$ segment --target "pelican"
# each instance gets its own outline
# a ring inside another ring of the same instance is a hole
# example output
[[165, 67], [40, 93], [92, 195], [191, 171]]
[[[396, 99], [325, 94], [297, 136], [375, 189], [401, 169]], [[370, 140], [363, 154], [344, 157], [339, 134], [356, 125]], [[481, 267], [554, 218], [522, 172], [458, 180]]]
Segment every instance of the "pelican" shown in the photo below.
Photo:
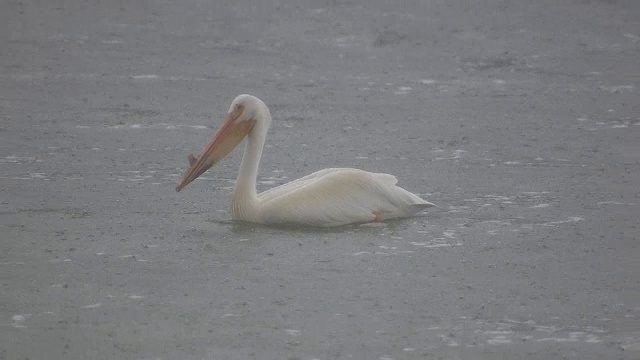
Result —
[[232, 216], [234, 220], [266, 224], [294, 224], [327, 227], [356, 223], [377, 222], [393, 218], [408, 217], [424, 209], [435, 205], [422, 199], [418, 196], [397, 186], [397, 177], [382, 173], [373, 173], [351, 168], [331, 168], [321, 170], [291, 182], [276, 187], [258, 194], [256, 190], [256, 180], [260, 161], [267, 133], [272, 119], [268, 108], [263, 101], [252, 95], [242, 94], [234, 99], [221, 126], [197, 157], [192, 154], [188, 155], [189, 166], [184, 176], [176, 188], [178, 192], [226, 156], [246, 137], [247, 141], [232, 197]]

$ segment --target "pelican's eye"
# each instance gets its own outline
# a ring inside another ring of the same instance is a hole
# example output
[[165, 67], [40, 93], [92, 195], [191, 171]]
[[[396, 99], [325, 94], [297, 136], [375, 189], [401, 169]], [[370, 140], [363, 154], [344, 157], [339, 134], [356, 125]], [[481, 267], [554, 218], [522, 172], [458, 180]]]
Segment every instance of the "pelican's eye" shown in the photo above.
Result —
[[243, 113], [245, 109], [245, 106], [242, 104], [236, 104], [233, 109], [231, 113], [232, 118], [233, 118], [235, 122], [242, 121], [245, 120], [240, 118]]

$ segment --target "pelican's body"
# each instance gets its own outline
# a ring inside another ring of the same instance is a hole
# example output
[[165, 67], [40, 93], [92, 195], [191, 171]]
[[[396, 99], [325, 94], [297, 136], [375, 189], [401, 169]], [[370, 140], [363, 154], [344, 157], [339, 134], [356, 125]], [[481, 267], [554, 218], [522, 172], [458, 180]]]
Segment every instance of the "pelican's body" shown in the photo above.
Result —
[[256, 182], [258, 167], [271, 119], [267, 106], [259, 99], [250, 95], [240, 95], [233, 102], [223, 124], [197, 158], [193, 154], [189, 156], [190, 167], [176, 190], [179, 191], [226, 155], [246, 136], [248, 140], [234, 189], [232, 203], [232, 214], [234, 220], [268, 224], [300, 224], [316, 226], [336, 226], [353, 223], [369, 222], [409, 216], [423, 209], [434, 205], [397, 186], [397, 180], [392, 174], [372, 173], [356, 169], [340, 168], [325, 169], [258, 194], [256, 190]]

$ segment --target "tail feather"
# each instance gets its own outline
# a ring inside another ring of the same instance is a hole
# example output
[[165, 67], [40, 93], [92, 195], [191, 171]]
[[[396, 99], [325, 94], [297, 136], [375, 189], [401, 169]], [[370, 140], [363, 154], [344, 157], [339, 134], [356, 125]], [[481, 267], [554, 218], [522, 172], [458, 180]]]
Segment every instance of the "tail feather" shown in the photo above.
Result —
[[424, 203], [420, 203], [410, 204], [407, 207], [410, 214], [414, 214], [423, 210], [430, 207], [436, 207], [436, 205], [425, 201]]

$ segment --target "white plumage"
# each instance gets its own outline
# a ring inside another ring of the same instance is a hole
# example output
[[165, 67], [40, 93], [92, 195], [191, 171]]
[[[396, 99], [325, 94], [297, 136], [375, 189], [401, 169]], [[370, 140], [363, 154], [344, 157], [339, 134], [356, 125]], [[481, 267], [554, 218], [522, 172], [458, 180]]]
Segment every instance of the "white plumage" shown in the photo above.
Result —
[[239, 95], [233, 102], [223, 124], [197, 158], [193, 155], [189, 155], [190, 166], [176, 190], [179, 191], [226, 155], [246, 136], [247, 143], [234, 190], [232, 202], [232, 214], [234, 220], [271, 224], [300, 224], [325, 227], [376, 221], [409, 216], [421, 210], [434, 205], [397, 186], [397, 177], [388, 174], [367, 172], [362, 170], [345, 168], [333, 168], [321, 170], [309, 175], [258, 194], [256, 192], [256, 180], [258, 167], [271, 119], [270, 113], [266, 105], [259, 99], [250, 95]]

